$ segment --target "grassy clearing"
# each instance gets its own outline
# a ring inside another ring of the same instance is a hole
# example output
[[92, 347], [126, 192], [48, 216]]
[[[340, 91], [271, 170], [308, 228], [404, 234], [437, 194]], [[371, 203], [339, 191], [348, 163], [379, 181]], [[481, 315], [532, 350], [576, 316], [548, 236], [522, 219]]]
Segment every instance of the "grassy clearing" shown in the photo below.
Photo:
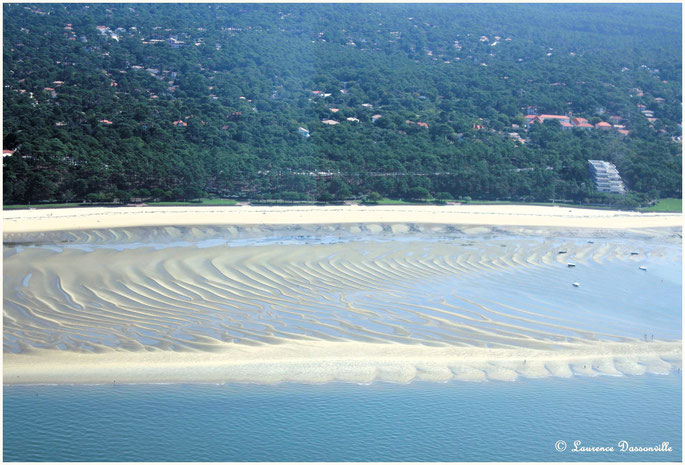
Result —
[[[8, 210], [13, 210], [34, 208], [38, 209], [53, 208], [66, 208], [94, 206], [113, 206], [111, 207], [125, 206], [125, 204], [101, 203], [87, 204], [89, 203], [45, 203], [47, 204], [17, 205], [7, 205], [3, 206], [3, 209]], [[153, 206], [194, 206], [192, 205], [229, 206], [236, 205], [237, 201], [230, 199], [216, 199], [202, 198], [201, 202], [177, 201], [151, 202], [145, 202], [145, 204]]]
[[524, 205], [547, 206], [559, 206], [568, 207], [581, 208], [584, 206], [575, 204], [553, 202], [528, 202], [506, 201], [500, 201], [476, 200], [472, 200], [468, 202], [463, 202], [464, 204], [483, 205]]
[[84, 205], [79, 203], [55, 203], [51, 204], [45, 204], [23, 205], [4, 205], [2, 209], [9, 210], [25, 209], [34, 208], [38, 209], [51, 208], [63, 208], [78, 207]]
[[608, 210], [616, 210], [620, 209], [619, 207], [604, 205], [586, 205], [580, 204], [541, 202], [526, 202], [504, 201], [495, 201], [473, 200], [468, 202], [464, 202], [465, 205], [471, 204], [472, 205], [512, 205], [535, 206], [548, 206], [561, 207], [585, 209]]
[[201, 204], [204, 205], [234, 205], [238, 204], [236, 200], [228, 199], [213, 199], [203, 198]]
[[212, 199], [204, 198], [200, 201], [202, 202], [178, 201], [147, 202], [144, 202], [148, 205], [155, 206], [195, 206], [202, 205], [225, 206], [231, 206], [236, 205], [237, 201], [230, 199]]
[[[473, 200], [461, 203], [464, 205], [524, 205], [553, 206], [573, 208], [603, 209], [608, 210], [617, 208], [608, 206], [592, 205], [583, 205], [562, 203], [540, 202], [489, 201], [481, 200]], [[179, 201], [145, 202], [148, 206], [233, 206], [237, 204], [237, 200], [229, 199], [214, 199], [204, 198], [199, 202]], [[3, 205], [4, 210], [59, 208], [68, 208], [90, 206], [122, 206], [111, 204], [56, 203], [44, 203], [46, 204], [23, 205]], [[660, 199], [654, 206], [638, 209], [645, 212], [682, 212], [682, 199], [674, 198]], [[412, 201], [384, 198], [376, 202], [360, 203], [366, 205], [425, 205], [442, 204], [434, 199], [423, 201]], [[315, 201], [301, 201], [293, 202], [274, 200], [273, 201], [253, 202], [253, 205], [267, 204], [276, 205], [290, 205], [321, 204]], [[332, 202], [332, 204], [339, 204], [343, 202]]]
[[661, 199], [653, 206], [642, 209], [640, 211], [655, 212], [682, 212], [682, 199], [678, 198], [667, 198], [665, 199]]
[[413, 205], [425, 203], [426, 202], [421, 202], [400, 200], [385, 198], [381, 199], [376, 202], [372, 202], [364, 203], [366, 205]]

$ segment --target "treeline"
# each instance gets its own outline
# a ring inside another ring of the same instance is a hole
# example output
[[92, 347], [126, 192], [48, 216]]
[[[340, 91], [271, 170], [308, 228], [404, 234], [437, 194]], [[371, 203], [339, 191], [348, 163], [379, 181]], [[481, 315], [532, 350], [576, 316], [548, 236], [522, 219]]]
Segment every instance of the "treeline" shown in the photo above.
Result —
[[[681, 145], [673, 139], [681, 135], [681, 25], [678, 5], [446, 5], [36, 4], [4, 4], [3, 149], [15, 152], [4, 158], [4, 203], [131, 198], [188, 199], [210, 194], [251, 198], [345, 199], [375, 194], [405, 198], [419, 189], [456, 198], [637, 203], [656, 198], [681, 195]], [[525, 130], [525, 114], [532, 112], [579, 115], [595, 123], [620, 115], [629, 136], [610, 131], [563, 130], [552, 121]], [[587, 168], [588, 158], [615, 162], [633, 195], [617, 199], [595, 192]], [[653, 111], [651, 120], [642, 111]]]

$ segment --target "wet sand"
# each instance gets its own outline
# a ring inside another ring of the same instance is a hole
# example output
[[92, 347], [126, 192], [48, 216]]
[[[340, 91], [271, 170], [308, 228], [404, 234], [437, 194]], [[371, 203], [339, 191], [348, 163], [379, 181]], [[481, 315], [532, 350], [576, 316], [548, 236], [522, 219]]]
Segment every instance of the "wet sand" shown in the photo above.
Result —
[[4, 384], [143, 383], [203, 382], [209, 383], [246, 382], [269, 384], [285, 382], [322, 383], [334, 381], [364, 383], [377, 381], [407, 383], [416, 380], [444, 382], [449, 380], [474, 381], [514, 381], [520, 378], [620, 375], [665, 374], [681, 367], [680, 342], [567, 344], [562, 350], [546, 351], [531, 349], [489, 349], [462, 347], [446, 347], [442, 348], [396, 344], [377, 344], [358, 342], [295, 341], [280, 345], [217, 347], [218, 351], [176, 352], [165, 351], [139, 352], [118, 351], [100, 354], [80, 354], [64, 351], [40, 350], [28, 355], [5, 355]]
[[[591, 281], [579, 289], [572, 288], [567, 261], [575, 262], [574, 273], [595, 268], [607, 273], [643, 273], [636, 267], [647, 260], [654, 271], [671, 269], [680, 259], [680, 227], [656, 227], [659, 221], [680, 215], [637, 216], [618, 212], [567, 212], [549, 207], [553, 219], [558, 210], [573, 227], [542, 228], [539, 206], [493, 225], [483, 221], [487, 212], [476, 213], [478, 224], [458, 215], [452, 218], [442, 206], [416, 215], [435, 215], [435, 222], [407, 223], [408, 215], [389, 208], [397, 222], [383, 223], [380, 211], [364, 222], [364, 215], [343, 219], [335, 206], [318, 219], [309, 209], [294, 227], [285, 214], [294, 210], [284, 207], [255, 226], [255, 210], [231, 220], [230, 226], [167, 228], [136, 228], [147, 216], [134, 216], [123, 229], [87, 229], [96, 216], [87, 216], [81, 221], [61, 219], [61, 228], [76, 231], [48, 233], [58, 223], [44, 211], [24, 212], [40, 215], [5, 232], [4, 297], [4, 383], [217, 382], [354, 382], [432, 380], [513, 380], [523, 377], [668, 373], [681, 368], [681, 336], [645, 342], [633, 327], [643, 321], [616, 311], [605, 314], [591, 302], [612, 299], [611, 277], [593, 288]], [[43, 221], [43, 242], [22, 245], [22, 239], [36, 240], [36, 221]], [[611, 228], [609, 218], [631, 223], [630, 229]], [[160, 214], [161, 225], [186, 210]], [[554, 278], [544, 288], [539, 287], [546, 275]], [[192, 224], [198, 218], [188, 217], [180, 224]], [[552, 289], [557, 276], [563, 283]]]

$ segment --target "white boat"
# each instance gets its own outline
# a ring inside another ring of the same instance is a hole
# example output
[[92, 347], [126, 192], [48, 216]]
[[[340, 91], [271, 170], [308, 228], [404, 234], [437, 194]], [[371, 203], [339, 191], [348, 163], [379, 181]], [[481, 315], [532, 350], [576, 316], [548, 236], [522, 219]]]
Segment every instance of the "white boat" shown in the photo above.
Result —
[[573, 282], [572, 284], [574, 287], [578, 287], [581, 285], [577, 282]]
[[644, 266], [639, 266], [639, 269], [645, 271], [648, 269]]

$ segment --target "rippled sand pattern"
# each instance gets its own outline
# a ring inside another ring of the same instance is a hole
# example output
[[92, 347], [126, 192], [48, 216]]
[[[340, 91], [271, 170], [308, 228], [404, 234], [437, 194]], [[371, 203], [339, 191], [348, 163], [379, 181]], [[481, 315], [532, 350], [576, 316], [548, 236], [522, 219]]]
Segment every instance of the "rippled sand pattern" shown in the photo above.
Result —
[[[555, 341], [573, 337], [595, 337], [593, 333], [575, 328], [572, 321], [484, 300], [477, 302], [459, 296], [458, 286], [442, 295], [430, 295], [431, 283], [447, 280], [457, 285], [461, 276], [490, 280], [495, 287], [502, 273], [512, 273], [518, 268], [543, 267], [569, 259], [558, 252], [570, 245], [528, 241], [490, 243], [367, 243], [359, 242], [318, 245], [276, 245], [260, 247], [176, 247], [154, 250], [147, 248], [120, 251], [99, 249], [95, 251], [30, 249], [7, 259], [5, 283], [5, 349], [16, 351], [32, 346], [68, 349], [97, 350], [105, 346], [138, 350], [148, 347], [210, 350], [216, 341], [250, 344], [278, 343], [286, 339], [310, 338], [357, 341], [502, 346], [528, 344], [535, 338], [539, 347], [552, 347]], [[572, 256], [599, 261], [631, 253], [604, 242], [577, 247]], [[509, 276], [509, 285], [516, 284], [516, 276]]]
[[[296, 342], [354, 342], [408, 346], [558, 351], [571, 345], [581, 346], [601, 341], [629, 342], [638, 340], [627, 324], [607, 322], [595, 311], [568, 311], [575, 298], [567, 263], [573, 260], [578, 268], [628, 262], [634, 270], [647, 256], [654, 263], [669, 257], [673, 250], [656, 245], [641, 249], [634, 244], [605, 240], [590, 241], [574, 238], [482, 237], [483, 231], [461, 231], [449, 238], [442, 229], [421, 239], [409, 237], [412, 225], [378, 225], [374, 239], [348, 236], [358, 232], [374, 232], [373, 225], [362, 228], [348, 227], [345, 238], [334, 227], [322, 227], [306, 236], [296, 228], [270, 236], [263, 229], [191, 228], [149, 228], [52, 234], [50, 245], [6, 247], [4, 285], [4, 353], [28, 354], [45, 349], [83, 353], [160, 351], [222, 353], [233, 347], [263, 347]], [[530, 363], [524, 370], [562, 376], [583, 372], [587, 367], [548, 363], [546, 368]], [[513, 371], [506, 364], [463, 376], [509, 379]], [[557, 297], [535, 287], [552, 275], [564, 280]], [[432, 369], [438, 378], [450, 377], [454, 373], [446, 367]], [[622, 372], [639, 372], [632, 359], [625, 361]], [[531, 298], [516, 296], [506, 290], [530, 290]], [[618, 372], [613, 363], [589, 371]], [[397, 239], [405, 235], [405, 240], [383, 240], [383, 230]], [[613, 291], [607, 288], [605, 295], [588, 296], [591, 300], [605, 298]]]

